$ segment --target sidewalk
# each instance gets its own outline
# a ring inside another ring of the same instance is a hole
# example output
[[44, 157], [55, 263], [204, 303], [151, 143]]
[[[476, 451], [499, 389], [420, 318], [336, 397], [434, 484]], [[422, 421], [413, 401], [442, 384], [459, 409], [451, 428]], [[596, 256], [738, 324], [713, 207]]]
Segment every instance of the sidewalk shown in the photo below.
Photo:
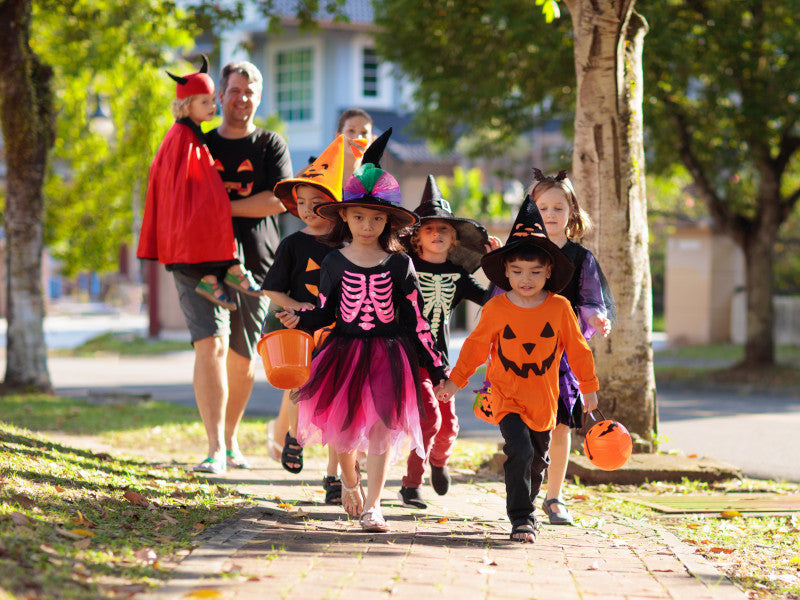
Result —
[[580, 500], [570, 506], [582, 527], [555, 527], [544, 523], [536, 544], [511, 543], [504, 502], [505, 494], [502, 481], [476, 481], [458, 475], [448, 495], [439, 498], [428, 485], [423, 491], [431, 506], [426, 512], [403, 508], [396, 498], [401, 473], [397, 464], [392, 468], [383, 498], [383, 511], [393, 530], [388, 534], [367, 534], [338, 507], [326, 506], [320, 483], [324, 463], [308, 459], [303, 473], [296, 476], [284, 471], [277, 462], [261, 459], [252, 471], [233, 471], [218, 480], [252, 495], [257, 504], [207, 532], [194, 550], [174, 572], [171, 581], [151, 594], [137, 596], [138, 600], [162, 600], [182, 598], [234, 598], [238, 600], [276, 598], [298, 600], [347, 599], [492, 599], [503, 600], [540, 598], [549, 600], [638, 598], [688, 600], [744, 600], [747, 596], [688, 546], [653, 524], [611, 514], [592, 514], [582, 511]]

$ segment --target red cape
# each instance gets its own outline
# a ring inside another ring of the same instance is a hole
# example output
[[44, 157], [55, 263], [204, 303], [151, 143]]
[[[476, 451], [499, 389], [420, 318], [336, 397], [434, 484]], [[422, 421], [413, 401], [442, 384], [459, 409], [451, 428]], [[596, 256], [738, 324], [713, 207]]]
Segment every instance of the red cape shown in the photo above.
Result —
[[213, 164], [213, 160], [206, 145], [202, 143], [188, 126], [176, 122], [167, 133], [151, 165], [143, 219], [137, 252], [138, 258], [155, 259], [164, 264], [187, 264], [224, 261], [236, 258], [236, 247], [233, 234], [230, 201], [221, 178]]

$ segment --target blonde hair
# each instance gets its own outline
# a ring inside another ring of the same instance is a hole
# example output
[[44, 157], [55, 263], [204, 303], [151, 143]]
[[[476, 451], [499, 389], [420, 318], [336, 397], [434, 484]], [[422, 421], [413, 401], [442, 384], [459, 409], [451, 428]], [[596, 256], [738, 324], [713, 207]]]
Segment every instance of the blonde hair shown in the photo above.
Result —
[[193, 95], [183, 98], [184, 99], [173, 98], [171, 102], [171, 111], [175, 119], [181, 119], [189, 116], [189, 107], [192, 101], [197, 95]]
[[568, 203], [570, 212], [565, 230], [567, 238], [572, 239], [582, 239], [592, 227], [592, 222], [589, 216], [580, 206], [577, 199], [574, 188], [570, 180], [565, 177], [563, 179], [557, 180], [551, 177], [548, 177], [534, 184], [532, 188], [529, 192], [535, 204], [540, 196], [549, 190], [555, 188], [560, 190], [563, 194]]
[[[412, 226], [411, 234], [409, 238], [409, 243], [414, 253], [420, 256], [422, 252], [422, 248], [419, 239], [420, 228], [424, 225], [424, 221]], [[454, 239], [452, 244], [448, 251], [448, 255], [453, 252], [453, 251], [460, 243], [458, 236], [458, 230], [450, 223], [444, 219], [429, 219], [429, 221], [438, 220], [446, 224], [454, 233]]]

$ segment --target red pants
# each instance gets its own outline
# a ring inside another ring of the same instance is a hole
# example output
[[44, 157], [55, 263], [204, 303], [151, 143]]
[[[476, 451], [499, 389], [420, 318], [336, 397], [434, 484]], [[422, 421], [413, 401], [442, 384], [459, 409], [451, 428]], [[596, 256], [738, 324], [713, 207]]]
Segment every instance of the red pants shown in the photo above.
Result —
[[446, 465], [452, 453], [453, 445], [459, 430], [458, 420], [455, 411], [455, 403], [452, 398], [450, 402], [440, 402], [436, 399], [430, 378], [424, 369], [420, 369], [421, 373], [422, 403], [425, 414], [420, 416], [424, 450], [426, 457], [424, 461], [414, 452], [410, 453], [407, 463], [407, 472], [402, 481], [402, 486], [408, 488], [421, 488], [425, 471], [428, 462], [437, 467], [442, 467]]

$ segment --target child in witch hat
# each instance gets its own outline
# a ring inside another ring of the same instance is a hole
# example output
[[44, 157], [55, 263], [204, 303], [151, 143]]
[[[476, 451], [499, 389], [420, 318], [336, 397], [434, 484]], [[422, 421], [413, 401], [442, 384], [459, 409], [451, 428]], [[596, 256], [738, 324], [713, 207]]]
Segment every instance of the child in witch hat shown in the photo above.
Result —
[[[390, 530], [380, 510], [380, 499], [385, 483], [390, 459], [398, 455], [408, 438], [412, 450], [424, 458], [419, 410], [420, 388], [419, 363], [437, 384], [444, 379], [444, 359], [434, 344], [430, 328], [422, 313], [422, 298], [413, 264], [397, 240], [397, 231], [418, 221], [415, 214], [401, 206], [398, 182], [378, 165], [391, 132], [391, 128], [368, 147], [361, 164], [345, 185], [343, 202], [316, 206], [316, 213], [334, 223], [334, 229], [328, 239], [332, 243], [350, 242], [345, 246], [328, 254], [321, 265], [319, 307], [298, 313], [290, 309], [276, 315], [286, 327], [313, 331], [335, 322], [333, 329], [313, 356], [309, 381], [299, 390], [298, 440], [302, 443], [325, 442], [337, 451], [341, 468], [343, 509], [350, 515], [358, 518], [364, 531], [385, 532]], [[360, 469], [356, 459], [358, 451], [366, 451], [368, 490], [364, 496], [360, 483]]]
[[[456, 217], [438, 187], [433, 176], [429, 174], [420, 204], [414, 211], [420, 219], [419, 223], [408, 230], [400, 237], [415, 266], [424, 301], [424, 315], [430, 323], [436, 346], [446, 359], [448, 354], [450, 316], [454, 308], [465, 298], [482, 306], [488, 298], [487, 291], [472, 275], [480, 266], [480, 260], [487, 251], [500, 247], [500, 240], [489, 235], [481, 224], [471, 219]], [[426, 458], [421, 458], [415, 453], [409, 453], [406, 471], [399, 494], [404, 505], [412, 508], [425, 509], [427, 505], [420, 492], [427, 461], [431, 464], [431, 484], [438, 495], [445, 495], [449, 489], [450, 481], [447, 465], [459, 429], [454, 402], [440, 403], [435, 396], [430, 378], [422, 369], [422, 381], [424, 416], [421, 421]]]
[[138, 258], [157, 260], [171, 270], [199, 279], [195, 291], [210, 301], [229, 310], [235, 310], [236, 306], [228, 297], [220, 285], [220, 277], [228, 285], [248, 295], [260, 296], [261, 290], [237, 258], [229, 199], [220, 175], [215, 168], [200, 126], [202, 122], [211, 120], [216, 113], [215, 85], [209, 75], [207, 58], [203, 55], [203, 64], [198, 72], [179, 77], [167, 72], [176, 83], [176, 96], [171, 106], [176, 121], [167, 133], [151, 165], [143, 219], [137, 253]]
[[[275, 315], [287, 308], [297, 311], [311, 309], [316, 306], [319, 292], [320, 266], [325, 258], [335, 247], [319, 240], [332, 231], [333, 223], [317, 215], [314, 210], [319, 205], [341, 201], [344, 156], [352, 151], [344, 135], [339, 135], [322, 154], [293, 177], [277, 183], [273, 191], [291, 213], [306, 223], [304, 228], [284, 238], [277, 248], [274, 262], [262, 283], [262, 288], [271, 301], [269, 313], [262, 328], [262, 335], [283, 327]], [[275, 440], [273, 430], [268, 427], [268, 441], [271, 453], [273, 447], [280, 446], [280, 462], [291, 473], [299, 473], [303, 467], [303, 450], [296, 438], [297, 414], [296, 405], [288, 400], [297, 390], [285, 390], [283, 405], [287, 406], [289, 426], [281, 445]], [[326, 503], [338, 505], [341, 501], [341, 483], [338, 476], [335, 452], [329, 449], [329, 468], [323, 484], [326, 488]]]
[[464, 343], [449, 380], [437, 390], [437, 399], [450, 401], [454, 393], [466, 385], [470, 376], [491, 356], [487, 375], [492, 384], [493, 416], [505, 441], [503, 450], [507, 457], [504, 466], [508, 516], [512, 526], [511, 539], [522, 542], [534, 542], [539, 527], [534, 515], [534, 501], [540, 489], [549, 460], [548, 449], [552, 430], [555, 426], [558, 398], [559, 361], [564, 352], [568, 353], [571, 365], [584, 395], [584, 410], [588, 412], [597, 408], [598, 381], [595, 374], [593, 357], [568, 300], [556, 293], [569, 283], [573, 270], [570, 261], [548, 237], [540, 213], [529, 195], [523, 202], [506, 244], [484, 256], [481, 262], [485, 274], [493, 283], [508, 292], [491, 299], [484, 305], [479, 323]]

